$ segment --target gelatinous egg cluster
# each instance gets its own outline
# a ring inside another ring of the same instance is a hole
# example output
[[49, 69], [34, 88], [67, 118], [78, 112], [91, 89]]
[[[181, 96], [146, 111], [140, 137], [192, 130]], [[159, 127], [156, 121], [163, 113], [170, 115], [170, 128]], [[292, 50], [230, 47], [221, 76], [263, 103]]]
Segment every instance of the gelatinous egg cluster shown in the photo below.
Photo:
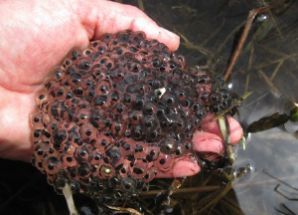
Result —
[[147, 40], [142, 32], [123, 31], [119, 33], [103, 35], [100, 40], [91, 42], [88, 48], [83, 51], [72, 51], [64, 61], [46, 81], [43, 88], [38, 95], [36, 108], [32, 116], [32, 140], [34, 144], [34, 151], [33, 164], [41, 171], [46, 174], [49, 182], [59, 191], [66, 183], [70, 184], [73, 191], [86, 194], [92, 197], [103, 196], [98, 194], [110, 193], [113, 189], [113, 195], [120, 195], [124, 191], [134, 192], [138, 190], [147, 189], [147, 183], [154, 179], [158, 172], [166, 172], [173, 167], [175, 158], [187, 153], [191, 153], [191, 141], [194, 131], [199, 128], [202, 119], [208, 112], [219, 112], [230, 107], [232, 99], [231, 95], [221, 87], [216, 87], [209, 75], [197, 69], [188, 69], [182, 56], [170, 52], [166, 46], [155, 40]]

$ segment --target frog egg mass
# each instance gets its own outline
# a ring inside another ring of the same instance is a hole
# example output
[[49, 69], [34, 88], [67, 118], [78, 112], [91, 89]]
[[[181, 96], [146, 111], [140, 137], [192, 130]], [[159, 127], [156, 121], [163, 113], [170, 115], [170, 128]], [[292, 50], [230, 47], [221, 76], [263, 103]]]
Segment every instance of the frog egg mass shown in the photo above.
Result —
[[59, 192], [67, 182], [74, 193], [81, 193], [93, 198], [101, 198], [109, 193], [120, 196], [148, 189], [148, 183], [155, 178], [157, 172], [165, 172], [172, 168], [175, 158], [185, 154], [193, 153], [191, 146], [192, 136], [195, 130], [200, 128], [200, 122], [207, 113], [216, 113], [230, 108], [232, 100], [232, 95], [206, 73], [197, 69], [188, 69], [183, 57], [169, 51], [167, 47], [156, 40], [147, 40], [142, 32], [123, 31], [116, 34], [105, 34], [99, 40], [91, 42], [88, 48], [83, 51], [72, 51], [61, 65], [57, 67], [45, 82], [36, 99], [36, 107], [32, 115], [32, 137], [34, 152], [32, 163], [43, 173], [47, 175], [48, 181]]

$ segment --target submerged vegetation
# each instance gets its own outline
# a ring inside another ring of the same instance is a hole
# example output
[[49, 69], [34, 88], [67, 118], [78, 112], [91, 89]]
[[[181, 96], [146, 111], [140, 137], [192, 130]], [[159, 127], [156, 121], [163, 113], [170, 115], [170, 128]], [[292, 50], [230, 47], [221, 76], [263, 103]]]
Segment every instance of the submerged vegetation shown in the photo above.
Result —
[[[128, 3], [136, 5], [165, 27], [174, 31], [181, 36], [181, 46], [180, 51], [192, 65], [200, 65], [200, 69], [210, 71], [216, 76], [223, 77], [228, 64], [232, 61], [231, 55], [237, 48], [250, 11], [255, 8], [268, 7], [267, 11], [258, 15], [252, 20], [250, 28], [228, 85], [243, 98], [239, 112], [239, 118], [248, 134], [246, 142], [237, 150], [238, 158], [235, 162], [215, 171], [211, 168], [205, 170], [198, 175], [181, 180], [155, 180], [150, 185], [150, 190], [142, 193], [140, 198], [136, 199], [134, 208], [127, 208], [124, 204], [117, 207], [107, 205], [103, 208], [99, 208], [88, 198], [81, 196], [75, 196], [75, 202], [80, 214], [102, 214], [108, 208], [111, 214], [208, 214], [212, 215], [251, 214], [273, 214], [294, 215], [298, 213], [297, 201], [298, 191], [298, 178], [297, 157], [293, 153], [298, 150], [297, 140], [298, 136], [297, 120], [298, 84], [298, 49], [297, 45], [298, 25], [297, 15], [298, 5], [296, 1], [270, 0], [247, 1], [241, 0], [200, 1], [192, 0], [185, 1], [179, 0], [174, 1], [166, 0], [118, 0], [118, 2]], [[24, 163], [1, 160], [0, 164], [2, 172], [0, 176], [0, 214], [40, 214], [44, 215], [61, 214], [69, 214], [63, 197], [56, 194], [51, 187], [47, 185], [45, 177], [32, 167]], [[226, 156], [231, 159], [234, 155], [230, 154]]]

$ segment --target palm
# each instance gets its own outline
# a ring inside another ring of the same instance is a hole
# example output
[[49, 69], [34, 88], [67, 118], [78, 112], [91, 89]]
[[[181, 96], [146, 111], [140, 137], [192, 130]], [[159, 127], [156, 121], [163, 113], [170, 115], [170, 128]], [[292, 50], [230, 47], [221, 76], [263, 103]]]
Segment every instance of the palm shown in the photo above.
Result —
[[[74, 17], [61, 3], [51, 6], [56, 9], [56, 13], [52, 13], [49, 7], [40, 7], [37, 5], [29, 5], [25, 3], [13, 2], [7, 5], [15, 14], [24, 15], [25, 19], [19, 19], [20, 16], [12, 16], [13, 18], [5, 22], [1, 39], [6, 42], [1, 44], [0, 49], [3, 56], [0, 57], [0, 83], [2, 98], [5, 98], [5, 108], [1, 118], [3, 122], [2, 132], [5, 139], [0, 141], [10, 143], [1, 145], [3, 157], [22, 159], [27, 159], [31, 152], [28, 121], [30, 113], [34, 106], [34, 97], [35, 93], [50, 70], [63, 59], [66, 53], [74, 47], [81, 47], [87, 44], [89, 39], [87, 33], [80, 24], [79, 20]], [[10, 155], [10, 149], [15, 146], [21, 149], [16, 152], [13, 150]], [[58, 14], [64, 14], [64, 19], [60, 18]], [[0, 19], [7, 17], [2, 13]], [[22, 7], [22, 11], [17, 9]], [[33, 13], [29, 12], [31, 10], [35, 11]]]
[[[30, 4], [26, 1], [5, 1], [0, 3], [0, 23], [4, 23], [1, 28], [0, 33], [1, 40], [0, 45], [0, 124], [0, 157], [27, 161], [30, 159], [32, 152], [30, 140], [30, 134], [29, 117], [34, 107], [35, 101], [35, 94], [48, 74], [64, 57], [72, 48], [82, 48], [86, 47], [91, 39], [95, 39], [104, 33], [113, 33], [124, 29], [139, 30], [144, 30], [148, 38], [154, 38], [168, 45], [171, 50], [175, 50], [179, 44], [179, 39], [175, 36], [158, 26], [142, 12], [131, 6], [126, 6], [112, 2], [100, 0], [95, 0], [53, 1], [48, 0], [46, 1], [35, 1]], [[198, 143], [201, 137], [213, 141], [211, 151], [220, 151], [213, 146], [223, 146], [217, 130], [212, 133], [202, 134], [196, 136]], [[242, 135], [242, 131], [239, 125], [233, 121], [231, 126], [241, 131], [236, 132], [235, 142]], [[186, 175], [192, 174], [199, 171], [199, 167], [192, 172], [185, 172]], [[181, 163], [181, 168], [187, 167], [192, 168], [186, 163]], [[201, 150], [200, 146], [206, 147], [202, 145], [197, 145], [197, 150]], [[12, 18], [7, 20], [7, 16]], [[206, 146], [209, 150], [211, 146]]]
[[[88, 45], [90, 39], [95, 39], [103, 33], [107, 32], [112, 33], [121, 30], [129, 28], [133, 30], [139, 30], [144, 24], [144, 29], [149, 37], [158, 39], [163, 42], [167, 43], [171, 49], [177, 48], [179, 42], [178, 37], [175, 37], [159, 27], [143, 13], [135, 8], [107, 1], [82, 1], [78, 0], [74, 1], [49, 1], [31, 1], [5, 1], [0, 3], [1, 42], [0, 45], [0, 94], [1, 102], [0, 123], [1, 127], [0, 132], [0, 157], [15, 159], [28, 160], [31, 153], [29, 136], [30, 132], [28, 121], [29, 116], [34, 106], [34, 96], [36, 92], [49, 72], [59, 63], [70, 50], [74, 48], [82, 48]], [[108, 14], [112, 7], [115, 13]], [[100, 25], [100, 29], [97, 28], [99, 21], [103, 21]], [[88, 13], [92, 11], [92, 16]]]

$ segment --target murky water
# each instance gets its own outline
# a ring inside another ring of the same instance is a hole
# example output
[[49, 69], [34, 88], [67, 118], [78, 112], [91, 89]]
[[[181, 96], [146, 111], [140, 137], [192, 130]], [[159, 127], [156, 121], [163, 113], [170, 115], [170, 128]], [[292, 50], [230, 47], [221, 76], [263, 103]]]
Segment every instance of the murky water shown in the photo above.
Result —
[[[274, 8], [272, 12], [258, 17], [253, 25], [240, 58], [234, 70], [231, 82], [232, 90], [241, 95], [251, 94], [244, 100], [240, 108], [238, 117], [245, 129], [253, 122], [277, 112], [281, 114], [288, 114], [294, 103], [298, 101], [298, 3], [290, 0], [255, 1], [249, 0], [161, 0], [117, 0], [120, 2], [132, 4], [141, 8], [162, 26], [180, 34], [181, 38], [180, 52], [185, 56], [190, 65], [199, 65], [210, 70], [218, 75], [222, 76], [241, 30], [251, 9], [263, 6], [264, 2], [274, 2]], [[293, 215], [298, 214], [298, 140], [298, 123], [288, 121], [285, 125], [248, 135], [246, 150], [238, 148], [238, 158], [235, 165], [238, 169], [249, 164], [253, 167], [252, 171], [233, 181], [232, 188], [229, 183], [223, 184], [221, 180], [210, 179], [209, 174], [203, 173], [188, 179], [182, 187], [172, 197], [172, 205], [176, 208], [173, 214], [197, 214], [224, 215], [243, 214], [247, 215], [266, 214], [282, 214]], [[62, 197], [55, 194], [50, 186], [46, 185], [46, 180], [38, 171], [26, 164], [1, 160], [0, 169], [4, 174], [0, 174], [0, 214], [68, 214], [66, 206]], [[145, 195], [143, 202], [145, 206], [155, 195]], [[145, 214], [157, 214], [153, 206], [147, 210]], [[90, 201], [79, 199], [85, 207]]]
[[[239, 110], [239, 119], [245, 128], [251, 123], [276, 112], [287, 113], [298, 100], [298, 19], [297, 15], [298, 9], [298, 2], [286, 1], [272, 1], [275, 8], [272, 12], [258, 16], [253, 25], [243, 51], [234, 71], [232, 80], [233, 90], [240, 95], [251, 93], [249, 97], [245, 99]], [[285, 125], [248, 135], [246, 150], [240, 149], [236, 166], [243, 166], [247, 163], [254, 165], [254, 171], [243, 177], [233, 182], [233, 188], [236, 196], [233, 200], [234, 214], [298, 214], [298, 159], [297, 155], [298, 149], [298, 123], [288, 122]], [[143, 1], [123, 1], [142, 7], [144, 11], [157, 21], [161, 25], [181, 35], [181, 45], [180, 50], [186, 57], [188, 62], [193, 65], [208, 66], [209, 69], [217, 74], [222, 75], [232, 50], [237, 42], [237, 37], [247, 17], [249, 10], [262, 6], [264, 1], [218, 0], [200, 1], [192, 0], [184, 1], [180, 0], [170, 1], [147, 0]], [[196, 214], [232, 214], [231, 210], [214, 206], [205, 211], [200, 212], [197, 208], [186, 212]], [[199, 204], [199, 200], [194, 198], [193, 203], [184, 205], [184, 207], [192, 207], [195, 203]]]
[[[280, 14], [268, 14], [265, 20], [259, 18], [259, 22], [255, 23], [234, 73], [232, 81], [234, 91], [241, 95], [245, 92], [252, 92], [251, 96], [246, 99], [239, 110], [239, 118], [243, 125], [248, 125], [254, 121], [278, 111], [282, 113], [289, 111], [289, 105], [298, 100], [298, 74], [297, 70], [298, 48], [297, 41], [298, 27], [297, 13], [298, 9], [297, 2]], [[289, 123], [284, 126], [249, 135], [247, 150], [239, 152], [239, 165], [246, 163], [253, 163], [255, 170], [250, 175], [238, 180], [233, 183], [239, 206], [244, 214], [290, 214], [298, 212], [297, 191], [298, 184], [297, 179], [298, 173], [297, 160], [298, 145], [297, 136], [297, 124]], [[206, 64], [218, 73], [223, 73], [225, 64], [235, 41], [235, 36], [245, 20], [249, 10], [258, 6], [258, 2], [248, 1], [185, 1], [164, 1], [160, 2], [148, 1], [144, 9], [162, 24], [187, 38], [191, 44], [190, 48], [184, 46], [182, 50], [194, 64]], [[296, 201], [287, 199], [274, 190], [279, 183], [281, 191], [290, 198], [296, 198]], [[287, 187], [279, 181], [269, 176], [266, 172], [288, 183], [297, 189]], [[182, 45], [186, 43], [186, 39], [182, 40]]]

